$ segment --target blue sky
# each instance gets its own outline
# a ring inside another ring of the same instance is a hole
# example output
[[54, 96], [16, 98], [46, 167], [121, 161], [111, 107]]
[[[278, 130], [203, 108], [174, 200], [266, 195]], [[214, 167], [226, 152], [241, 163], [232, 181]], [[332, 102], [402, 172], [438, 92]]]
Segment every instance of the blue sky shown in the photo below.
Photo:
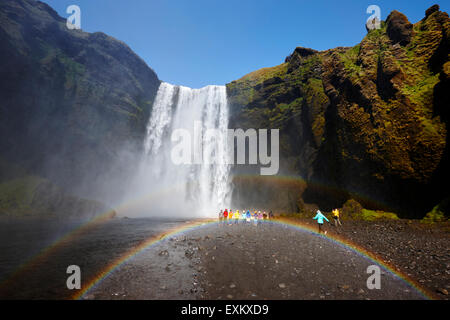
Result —
[[197, 88], [211, 84], [223, 85], [257, 69], [279, 65], [298, 46], [310, 47], [318, 50], [323, 50], [340, 46], [352, 46], [360, 42], [366, 33], [364, 23], [370, 15], [365, 13], [368, 6], [374, 4], [380, 6], [382, 21], [394, 9], [404, 13], [413, 24], [423, 18], [427, 8], [436, 3], [440, 4], [441, 10], [449, 12], [450, 2], [400, 0], [377, 1], [353, 0], [331, 1], [315, 0], [133, 0], [44, 0], [62, 16], [67, 18], [66, 8], [73, 3], [80, 6], [82, 15], [81, 24], [83, 30], [89, 32], [102, 31], [126, 43], [155, 70], [161, 80], [175, 84]]

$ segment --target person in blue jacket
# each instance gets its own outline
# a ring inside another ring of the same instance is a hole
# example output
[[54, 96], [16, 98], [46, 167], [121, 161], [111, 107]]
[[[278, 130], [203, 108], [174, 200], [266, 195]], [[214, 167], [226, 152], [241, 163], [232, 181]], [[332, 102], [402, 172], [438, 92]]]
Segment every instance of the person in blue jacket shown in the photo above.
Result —
[[320, 234], [322, 230], [322, 226], [324, 222], [324, 218], [328, 223], [329, 221], [326, 217], [326, 216], [322, 214], [320, 210], [317, 210], [316, 216], [312, 219], [317, 220], [319, 231]]
[[249, 210], [247, 210], [246, 215], [247, 224], [248, 223], [250, 223], [251, 219], [250, 221], [251, 217], [251, 214]]

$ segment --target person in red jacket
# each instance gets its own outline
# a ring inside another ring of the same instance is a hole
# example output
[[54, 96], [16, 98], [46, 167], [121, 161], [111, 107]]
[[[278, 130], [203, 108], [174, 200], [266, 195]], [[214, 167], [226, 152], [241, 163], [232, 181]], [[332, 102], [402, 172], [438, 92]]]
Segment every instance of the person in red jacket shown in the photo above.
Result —
[[227, 222], [228, 216], [228, 212], [226, 208], [223, 213], [223, 218], [224, 216], [223, 220], [225, 225]]

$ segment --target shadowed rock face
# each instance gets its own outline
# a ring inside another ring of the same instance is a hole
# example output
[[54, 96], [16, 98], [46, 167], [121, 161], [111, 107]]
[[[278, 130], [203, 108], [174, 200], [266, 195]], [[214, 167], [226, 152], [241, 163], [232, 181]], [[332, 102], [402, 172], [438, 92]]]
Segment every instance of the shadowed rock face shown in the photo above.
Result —
[[406, 16], [401, 13], [397, 11], [393, 11], [388, 17], [386, 22], [387, 26], [387, 34], [394, 44], [399, 42], [403, 46], [407, 45], [411, 39], [413, 26], [408, 20]]
[[[394, 210], [404, 217], [422, 217], [438, 203], [449, 195], [448, 126], [448, 90], [450, 21], [447, 14], [433, 7], [427, 11], [427, 17], [413, 25], [399, 12], [392, 12], [379, 30], [370, 31], [359, 44], [351, 48], [337, 48], [320, 52], [296, 49], [281, 66], [261, 69], [227, 85], [232, 114], [230, 125], [234, 127], [253, 128], [280, 128], [280, 154], [283, 158], [281, 171], [303, 176], [310, 183], [303, 195], [304, 201], [317, 203], [326, 209], [342, 205], [343, 201], [352, 197], [359, 199], [365, 206]], [[324, 190], [316, 185], [321, 185], [335, 191]]]
[[285, 62], [290, 62], [294, 55], [297, 55], [301, 57], [307, 57], [314, 54], [318, 52], [318, 51], [313, 49], [301, 47], [297, 47], [294, 51], [294, 53], [288, 56], [285, 60]]
[[58, 218], [80, 220], [88, 220], [93, 218], [98, 215], [105, 217], [114, 217], [116, 213], [112, 209], [100, 202], [92, 200], [71, 196], [49, 181], [35, 176], [24, 176], [0, 183], [0, 217], [17, 218]]
[[439, 11], [440, 7], [440, 6], [436, 4], [427, 9], [425, 13], [426, 15], [425, 14], [425, 19], [429, 17], [429, 16], [435, 12]]
[[160, 82], [154, 72], [124, 43], [102, 33], [87, 33], [80, 30], [68, 30], [64, 19], [46, 4], [30, 0], [6, 0], [0, 2], [0, 143], [1, 155], [7, 162], [19, 164], [30, 173], [48, 178], [69, 191], [89, 197], [104, 196], [93, 191], [105, 189], [105, 183], [111, 192], [114, 186], [119, 186], [133, 169], [133, 154], [140, 145], [145, 133], [145, 128], [154, 98]]

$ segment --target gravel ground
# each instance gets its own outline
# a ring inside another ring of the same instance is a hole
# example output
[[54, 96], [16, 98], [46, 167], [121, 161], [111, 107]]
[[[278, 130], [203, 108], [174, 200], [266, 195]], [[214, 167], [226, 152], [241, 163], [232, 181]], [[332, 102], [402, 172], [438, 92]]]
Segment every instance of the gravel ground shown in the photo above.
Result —
[[[386, 270], [382, 269], [380, 290], [369, 290], [366, 285], [367, 269], [373, 262], [349, 249], [329, 240], [328, 236], [336, 234], [362, 246], [398, 268], [440, 298], [447, 299], [449, 287], [449, 225], [428, 226], [415, 222], [401, 220], [393, 222], [369, 222], [345, 221], [339, 229], [326, 224], [327, 236], [320, 236], [281, 225], [265, 223], [257, 227], [252, 225], [230, 225], [208, 224], [190, 231], [160, 241], [128, 260], [81, 298], [86, 299], [419, 299], [424, 298], [417, 291]], [[30, 253], [38, 252], [67, 230], [51, 231], [52, 225], [37, 227], [33, 224], [25, 223], [13, 226], [1, 225], [0, 244], [0, 299], [69, 299], [74, 293], [65, 287], [67, 265], [74, 264], [81, 265], [84, 286], [113, 262], [149, 238], [174, 227], [182, 226], [187, 221], [157, 221], [150, 219], [121, 219], [117, 218], [88, 230], [59, 246], [14, 277], [8, 277], [17, 266], [30, 258]], [[314, 225], [308, 219], [301, 223]]]
[[381, 290], [368, 290], [366, 283], [368, 276], [367, 267], [374, 264], [374, 262], [330, 240], [326, 237], [271, 223], [264, 223], [257, 227], [250, 225], [230, 225], [211, 227], [202, 230], [200, 243], [195, 245], [200, 249], [199, 280], [203, 291], [199, 298], [214, 299], [418, 299], [422, 298], [415, 290], [383, 268], [381, 274]]
[[[450, 223], [443, 223], [431, 225], [412, 220], [400, 220], [398, 221], [344, 221], [342, 226], [337, 228], [331, 225], [326, 225], [329, 234], [335, 234], [351, 241], [374, 253], [413, 279], [433, 295], [437, 299], [449, 299], [450, 285]], [[303, 224], [314, 225], [310, 220], [301, 220]]]
[[122, 266], [96, 287], [85, 295], [83, 299], [272, 299], [423, 299], [417, 291], [386, 270], [381, 269], [381, 290], [368, 290], [366, 283], [368, 276], [366, 270], [373, 262], [349, 249], [332, 242], [328, 238], [276, 224], [264, 223], [260, 226], [246, 225], [230, 225], [208, 224], [187, 233], [177, 235], [163, 241], [143, 252]]

